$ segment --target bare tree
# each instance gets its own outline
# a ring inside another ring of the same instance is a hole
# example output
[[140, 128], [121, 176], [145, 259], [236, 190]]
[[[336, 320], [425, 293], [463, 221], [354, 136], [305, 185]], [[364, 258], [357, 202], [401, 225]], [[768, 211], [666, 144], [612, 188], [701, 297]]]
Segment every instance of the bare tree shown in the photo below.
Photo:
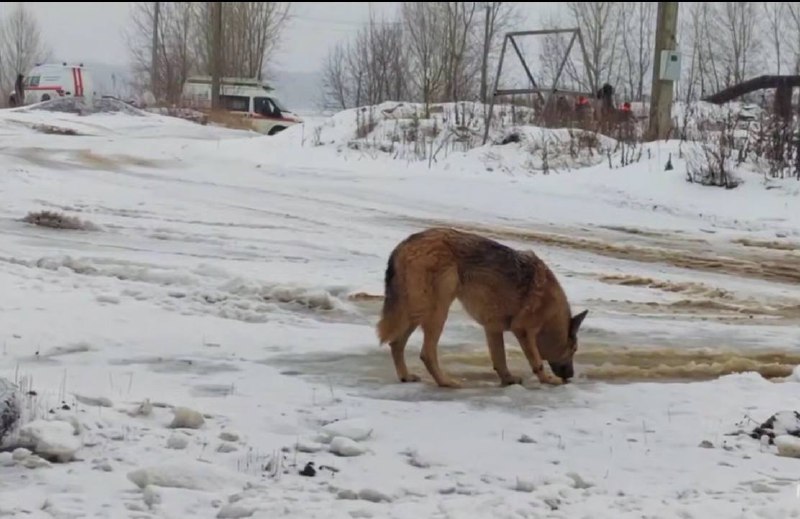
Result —
[[717, 13], [712, 3], [704, 2], [693, 2], [686, 11], [689, 28], [689, 39], [691, 43], [691, 55], [689, 75], [685, 95], [687, 101], [701, 97], [721, 89], [726, 85], [723, 66], [724, 60], [719, 56], [718, 49], [721, 41], [718, 29], [714, 29], [718, 24]]
[[0, 25], [0, 55], [2, 59], [0, 70], [0, 86], [12, 89], [18, 74], [26, 74], [38, 62], [44, 61], [49, 58], [51, 51], [43, 39], [37, 22], [34, 16], [23, 3], [17, 3]]
[[620, 18], [619, 12], [623, 3], [615, 2], [568, 2], [567, 6], [573, 22], [580, 28], [585, 40], [588, 61], [582, 75], [573, 79], [591, 91], [597, 91], [602, 83], [607, 82], [613, 84], [617, 83], [620, 76], [619, 68]]
[[[150, 89], [159, 101], [173, 103], [179, 100], [183, 84], [191, 74], [211, 74], [213, 29], [210, 2], [136, 2], [133, 7], [130, 26], [128, 32], [128, 44], [137, 89]], [[222, 75], [262, 79], [278, 44], [289, 15], [289, 2], [223, 2], [222, 7]]]
[[783, 62], [783, 57], [782, 52], [787, 31], [785, 18], [787, 14], [786, 2], [764, 2], [763, 7], [766, 24], [765, 28], [767, 32], [775, 54], [776, 73], [780, 75]]
[[322, 96], [323, 105], [326, 107], [345, 109], [349, 107], [351, 98], [350, 85], [347, 66], [347, 47], [344, 43], [339, 43], [329, 52], [323, 65], [322, 80], [323, 91]]
[[483, 31], [481, 63], [480, 100], [487, 103], [488, 85], [492, 78], [489, 71], [493, 60], [493, 55], [497, 55], [504, 31], [508, 30], [517, 12], [516, 4], [512, 2], [483, 2]]
[[624, 87], [629, 98], [639, 101], [643, 100], [648, 77], [651, 69], [654, 32], [654, 18], [655, 4], [651, 2], [626, 2], [620, 12], [622, 33], [622, 44], [627, 81]]
[[403, 2], [402, 7], [402, 17], [408, 36], [408, 48], [410, 55], [410, 65], [409, 72], [421, 98], [427, 107], [442, 95], [447, 64], [444, 58], [446, 41], [441, 21], [442, 17], [436, 12], [442, 8], [437, 2]]
[[404, 47], [404, 35], [401, 23], [371, 18], [370, 22], [356, 33], [355, 38], [346, 44], [339, 44], [329, 52], [323, 71], [323, 101], [325, 105], [343, 108], [365, 104], [376, 104], [389, 100], [402, 100], [408, 97], [408, 63]]
[[[571, 36], [559, 33], [546, 35], [541, 38], [541, 45], [538, 57], [540, 66], [532, 72], [537, 82], [543, 86], [552, 87], [556, 77], [562, 61], [566, 53], [568, 44]], [[581, 65], [582, 58], [576, 61], [572, 59], [575, 55], [571, 52], [569, 58], [565, 62], [564, 70], [556, 87], [566, 90], [575, 90], [588, 88], [583, 65]], [[571, 21], [565, 23], [560, 17], [556, 16], [545, 19], [543, 23], [543, 29], [557, 29], [575, 25]]]
[[[286, 27], [290, 12], [290, 2], [222, 2], [223, 62], [223, 76], [239, 76], [251, 78], [262, 78], [265, 70], [271, 60]], [[210, 70], [213, 29], [210, 16], [211, 2], [193, 2], [195, 6], [196, 32], [195, 43], [197, 47], [200, 66], [203, 70]]]
[[453, 102], [464, 98], [469, 90], [470, 80], [475, 77], [470, 66], [477, 63], [469, 59], [476, 56], [469, 53], [475, 47], [471, 45], [475, 42], [474, 35], [477, 6], [476, 2], [443, 2], [441, 11], [445, 29], [446, 38], [444, 54], [445, 68], [445, 82], [444, 89], [446, 98]]
[[136, 83], [134, 87], [140, 89], [149, 89], [159, 102], [175, 103], [179, 100], [183, 84], [190, 74], [197, 72], [197, 56], [192, 44], [192, 35], [194, 30], [193, 15], [194, 7], [193, 2], [140, 2], [133, 5], [131, 18], [132, 24], [128, 33], [129, 50]]
[[725, 30], [720, 33], [716, 52], [724, 59], [727, 85], [739, 83], [747, 79], [754, 67], [753, 64], [760, 49], [760, 38], [756, 31], [757, 27], [758, 13], [756, 2], [726, 2], [714, 6], [721, 7], [719, 15]]
[[800, 5], [796, 2], [786, 2], [786, 12], [789, 14], [786, 25], [788, 34], [789, 47], [791, 48], [794, 74], [800, 74]]

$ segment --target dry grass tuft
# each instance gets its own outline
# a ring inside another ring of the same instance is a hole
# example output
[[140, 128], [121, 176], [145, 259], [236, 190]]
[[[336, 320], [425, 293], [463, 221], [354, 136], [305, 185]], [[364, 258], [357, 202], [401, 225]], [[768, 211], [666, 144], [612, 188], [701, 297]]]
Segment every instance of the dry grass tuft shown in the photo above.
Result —
[[82, 220], [76, 217], [45, 210], [46, 211], [30, 212], [21, 221], [43, 227], [58, 229], [92, 231], [99, 230], [99, 227], [90, 222]]

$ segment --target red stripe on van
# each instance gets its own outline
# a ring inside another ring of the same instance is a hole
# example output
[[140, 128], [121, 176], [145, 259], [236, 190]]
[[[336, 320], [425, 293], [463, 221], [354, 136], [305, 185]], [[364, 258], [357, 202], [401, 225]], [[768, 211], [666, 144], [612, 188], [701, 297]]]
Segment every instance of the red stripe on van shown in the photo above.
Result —
[[82, 71], [80, 68], [76, 68], [78, 69], [75, 69], [77, 73], [79, 93], [79, 97], [84, 95], [84, 87], [83, 82]]

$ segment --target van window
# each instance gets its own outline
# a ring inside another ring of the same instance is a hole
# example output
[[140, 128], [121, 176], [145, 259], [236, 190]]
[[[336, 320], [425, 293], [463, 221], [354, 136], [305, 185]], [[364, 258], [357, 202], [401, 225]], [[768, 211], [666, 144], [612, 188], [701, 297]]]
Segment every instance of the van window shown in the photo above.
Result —
[[24, 81], [24, 86], [31, 87], [35, 87], [39, 85], [40, 77], [41, 76], [28, 76]]
[[223, 108], [228, 110], [235, 111], [249, 112], [249, 98], [244, 96], [240, 96], [220, 95], [220, 103]]
[[280, 112], [273, 103], [271, 99], [267, 97], [254, 97], [254, 109], [255, 113], [267, 116], [280, 116]]

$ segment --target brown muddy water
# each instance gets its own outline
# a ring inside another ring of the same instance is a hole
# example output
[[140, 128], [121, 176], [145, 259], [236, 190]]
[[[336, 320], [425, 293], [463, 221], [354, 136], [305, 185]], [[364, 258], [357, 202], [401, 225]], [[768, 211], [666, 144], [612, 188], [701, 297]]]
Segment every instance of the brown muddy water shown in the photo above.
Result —
[[[796, 365], [800, 365], [800, 350], [772, 351], [720, 345], [710, 346], [700, 338], [696, 344], [676, 345], [655, 340], [649, 343], [644, 336], [593, 331], [587, 328], [575, 359], [576, 377], [571, 383], [579, 386], [596, 382], [619, 384], [639, 382], [675, 383], [708, 380], [729, 374], [744, 372], [756, 372], [766, 378], [779, 380], [790, 375]], [[419, 358], [422, 332], [418, 329], [411, 338], [406, 349], [406, 360], [411, 372], [422, 376], [421, 384], [402, 384], [398, 382], [388, 346], [378, 347], [377, 340], [358, 351], [287, 355], [270, 358], [269, 364], [276, 365], [286, 374], [307, 377], [325, 386], [347, 387], [379, 397], [417, 399], [457, 399], [446, 390], [438, 390]], [[468, 318], [459, 304], [454, 303], [438, 350], [441, 367], [461, 383], [464, 391], [454, 393], [483, 398], [491, 394], [500, 395], [498, 378], [494, 373], [482, 330]], [[513, 336], [506, 333], [506, 353], [510, 370], [524, 379], [523, 386], [529, 389], [541, 388]], [[361, 293], [350, 296], [371, 324], [377, 320], [382, 299], [379, 295]]]

